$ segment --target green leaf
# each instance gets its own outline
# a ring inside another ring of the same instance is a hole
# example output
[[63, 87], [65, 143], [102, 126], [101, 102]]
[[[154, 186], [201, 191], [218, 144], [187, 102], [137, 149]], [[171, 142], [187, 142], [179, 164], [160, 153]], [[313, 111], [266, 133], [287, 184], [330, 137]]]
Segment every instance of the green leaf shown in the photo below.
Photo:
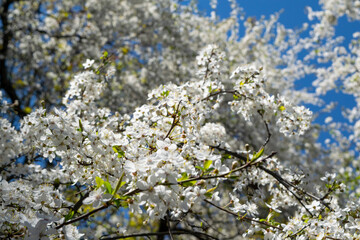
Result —
[[184, 187], [188, 187], [193, 186], [196, 184], [196, 180], [187, 182], [180, 184]]
[[207, 190], [206, 192], [209, 193], [214, 191], [217, 187], [216, 185], [215, 187]]
[[188, 179], [189, 179], [189, 177], [185, 171], [183, 174], [182, 172], [182, 177], [176, 180], [180, 181], [178, 182], [184, 181]]
[[196, 166], [194, 167], [202, 171], [204, 171], [206, 170], [202, 167], [200, 166]]
[[305, 214], [306, 215], [304, 215], [300, 218], [305, 222], [303, 223], [307, 223], [310, 219], [310, 217]]
[[284, 111], [286, 108], [283, 106], [279, 106], [279, 110], [282, 111]]
[[332, 185], [330, 184], [325, 184], [326, 188], [331, 189], [332, 187]]
[[95, 188], [100, 188], [104, 183], [104, 179], [103, 181], [100, 177], [96, 176], [96, 180], [95, 178], [97, 187]]
[[108, 52], [106, 51], [104, 51], [103, 56], [105, 59], [108, 55]]
[[129, 204], [128, 203], [127, 201], [121, 201], [121, 207], [127, 208]]
[[230, 159], [233, 157], [229, 154], [225, 154], [227, 153], [223, 154], [222, 153], [222, 158], [221, 159], [223, 160]]
[[117, 194], [116, 193], [116, 198], [122, 200], [126, 200], [130, 198], [127, 196], [121, 196]]
[[203, 195], [206, 196], [208, 198], [212, 198], [212, 194], [213, 195], [211, 192], [207, 192]]
[[113, 201], [114, 204], [118, 209], [121, 205], [121, 201], [117, 199]]
[[213, 161], [211, 160], [206, 160], [204, 163], [204, 169], [207, 170], [211, 165]]
[[83, 126], [81, 121], [79, 118], [79, 129], [78, 129], [81, 133], [83, 130]]
[[115, 146], [112, 147], [112, 148], [116, 154], [117, 153], [118, 153], [119, 150], [117, 149], [121, 147], [115, 145]]
[[262, 156], [264, 152], [264, 147], [262, 147], [258, 152], [254, 154], [251, 160], [251, 162], [255, 161], [256, 160]]
[[70, 212], [65, 216], [65, 221], [67, 221], [71, 219], [74, 215], [74, 211], [72, 210], [68, 211]]
[[161, 96], [166, 97], [169, 95], [170, 91], [168, 89], [167, 91], [163, 91], [161, 94]]
[[121, 158], [125, 157], [125, 152], [121, 150], [118, 152], [118, 157]]
[[209, 167], [206, 171], [206, 172], [210, 172], [216, 169], [213, 167], [210, 168]]
[[122, 150], [120, 146], [116, 146], [116, 145], [112, 147], [114, 151], [114, 152], [118, 153], [118, 158], [122, 158], [125, 157], [125, 152], [123, 151]]
[[114, 194], [113, 197], [114, 195], [114, 199], [121, 199], [121, 196], [118, 194]]
[[104, 181], [105, 188], [106, 186], [107, 193], [111, 193], [110, 194], [112, 193], [112, 189], [111, 185], [107, 180], [105, 183]]
[[122, 180], [125, 174], [126, 173], [123, 173], [120, 178], [113, 192], [112, 191], [112, 195], [115, 195], [117, 192], [126, 182], [123, 182]]

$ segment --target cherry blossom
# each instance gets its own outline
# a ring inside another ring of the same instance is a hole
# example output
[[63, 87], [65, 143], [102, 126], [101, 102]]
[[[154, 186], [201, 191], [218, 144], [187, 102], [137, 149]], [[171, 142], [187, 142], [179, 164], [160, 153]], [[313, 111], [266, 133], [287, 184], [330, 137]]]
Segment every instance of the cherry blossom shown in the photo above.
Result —
[[[359, 21], [360, 1], [320, 0], [318, 10], [307, 8], [308, 21], [297, 29], [288, 29], [280, 22], [280, 12], [260, 19], [248, 18], [236, 1], [230, 0], [231, 11], [228, 18], [220, 19], [216, 13], [221, 1], [210, 1], [210, 16], [201, 14], [194, 3], [185, 4], [175, 0], [145, 1], [92, 1], [1, 1], [0, 6], [1, 24], [0, 73], [1, 77], [0, 110], [0, 239], [106, 239], [154, 236], [174, 239], [186, 233], [190, 239], [223, 239], [252, 238], [277, 239], [359, 239], [360, 195], [359, 179], [360, 117], [359, 73], [360, 53], [359, 32], [355, 32], [348, 46], [343, 43], [343, 38], [337, 35], [336, 26], [343, 15], [352, 21]], [[326, 94], [333, 92], [350, 95], [354, 104], [341, 108], [345, 121], [339, 122], [336, 113], [336, 100], [329, 102]], [[299, 81], [313, 79], [312, 88], [299, 89]]]

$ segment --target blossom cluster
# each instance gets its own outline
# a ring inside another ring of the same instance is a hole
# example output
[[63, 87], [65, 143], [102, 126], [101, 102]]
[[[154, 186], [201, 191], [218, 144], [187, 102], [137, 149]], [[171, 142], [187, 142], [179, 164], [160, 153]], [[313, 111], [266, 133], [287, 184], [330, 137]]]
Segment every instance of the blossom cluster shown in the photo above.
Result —
[[243, 116], [246, 120], [250, 120], [250, 116], [254, 115], [258, 113], [261, 115], [266, 122], [270, 122], [275, 115], [277, 119], [276, 123], [280, 126], [280, 132], [288, 135], [297, 133], [302, 135], [309, 128], [312, 115], [311, 111], [302, 106], [294, 106], [286, 98], [279, 96], [277, 97], [269, 95], [266, 91], [264, 86], [265, 82], [260, 76], [260, 71], [251, 66], [247, 67], [238, 67], [232, 74], [230, 78], [236, 80], [235, 85], [234, 100], [228, 103], [231, 105], [232, 110]]
[[[214, 152], [212, 146], [219, 144], [226, 146], [226, 130], [221, 124], [208, 122], [212, 114], [224, 99], [221, 93], [224, 87], [218, 79], [211, 77], [220, 66], [210, 67], [202, 81], [192, 80], [180, 86], [172, 84], [161, 86], [149, 93], [149, 103], [136, 109], [133, 115], [121, 117], [117, 114], [112, 115], [109, 110], [97, 107], [96, 102], [100, 97], [106, 83], [92, 70], [87, 70], [74, 77], [64, 98], [65, 110], [55, 108], [51, 113], [42, 108], [36, 110], [23, 119], [20, 132], [23, 139], [24, 150], [34, 157], [39, 156], [50, 160], [61, 157], [61, 164], [69, 181], [82, 185], [88, 184], [98, 187], [82, 202], [95, 208], [117, 197], [116, 193], [105, 189], [97, 181], [107, 176], [111, 188], [115, 188], [118, 179], [122, 179], [122, 194], [129, 195], [128, 204], [130, 210], [135, 213], [142, 214], [141, 206], [145, 207], [149, 220], [163, 218], [170, 209], [173, 217], [180, 217], [204, 199], [217, 199], [220, 192], [215, 189], [224, 178], [215, 176], [230, 174], [235, 162], [223, 163], [221, 154]], [[47, 207], [42, 206], [42, 215], [36, 214], [31, 222], [22, 222], [19, 215], [16, 222], [5, 217], [4, 221], [26, 226], [30, 237], [57, 234], [54, 228], [61, 220], [61, 216], [70, 213], [62, 207], [66, 203], [58, 190], [45, 189], [40, 184], [40, 189], [35, 188], [31, 192], [34, 196], [34, 204], [47, 201]], [[258, 70], [238, 68], [233, 74], [238, 79], [235, 84], [241, 86], [234, 91], [246, 99], [251, 99], [256, 106], [262, 106], [264, 96], [268, 96], [264, 90], [257, 86], [258, 80], [250, 76], [258, 75]], [[223, 54], [215, 52], [219, 49], [212, 46], [207, 48], [212, 50], [202, 52], [201, 56], [208, 58], [200, 65], [199, 73], [203, 72], [202, 65], [209, 67], [211, 62], [219, 64]], [[256, 214], [255, 202], [233, 207], [234, 212], [249, 211]], [[20, 191], [16, 197], [2, 199], [10, 205], [27, 204], [21, 200], [22, 196]], [[307, 118], [306, 113], [287, 111], [286, 117], [290, 119]], [[5, 191], [12, 185], [19, 185], [20, 181], [9, 183], [3, 181]], [[49, 207], [63, 209], [54, 215], [49, 212]], [[250, 112], [253, 110], [245, 109], [247, 102], [237, 101], [237, 106], [243, 104], [244, 111]], [[11, 133], [12, 129], [8, 124], [3, 127], [4, 132]], [[261, 112], [263, 117], [270, 121], [268, 110]], [[250, 84], [257, 87], [262, 95], [256, 94]], [[215, 179], [210, 181], [200, 180], [204, 173], [207, 178]], [[30, 203], [29, 209], [39, 209]], [[239, 204], [237, 197], [232, 197], [234, 202]], [[10, 197], [9, 192], [5, 192], [4, 196]], [[243, 89], [241, 82], [247, 81]], [[32, 233], [31, 227], [38, 230]], [[289, 103], [285, 106], [292, 109]], [[9, 158], [15, 157], [10, 154]]]
[[[215, 11], [217, 1], [211, 1], [211, 17], [201, 16], [193, 6], [171, 0], [149, 1], [91, 1], [50, 0], [46, 4], [41, 1], [15, 1], [9, 5], [1, 4], [0, 11], [9, 20], [2, 23], [3, 35], [11, 38], [1, 49], [1, 59], [6, 59], [7, 74], [1, 78], [3, 88], [0, 92], [0, 238], [50, 239], [121, 238], [139, 236], [138, 229], [151, 231], [166, 229], [166, 235], [187, 234], [217, 239], [262, 237], [266, 239], [348, 239], [359, 238], [360, 189], [359, 185], [360, 111], [359, 83], [360, 55], [359, 33], [354, 33], [349, 47], [342, 46], [342, 38], [335, 35], [337, 20], [345, 14], [352, 20], [359, 20], [359, 1], [335, 0], [320, 2], [322, 9], [318, 11], [308, 10], [308, 17], [315, 23], [297, 30], [288, 29], [278, 22], [279, 14], [272, 15], [269, 19], [247, 18], [244, 36], [239, 35], [239, 21], [243, 19], [243, 12], [234, 0], [230, 0], [232, 11], [228, 19], [220, 20]], [[343, 112], [348, 122], [342, 125], [327, 115], [323, 125], [317, 124], [316, 116], [303, 103], [313, 104], [323, 108], [321, 113], [329, 115], [336, 103], [321, 106], [323, 94], [333, 90], [353, 96], [356, 104]], [[295, 82], [309, 76], [315, 77], [312, 90], [297, 88]], [[327, 131], [325, 143], [320, 142], [323, 131]]]

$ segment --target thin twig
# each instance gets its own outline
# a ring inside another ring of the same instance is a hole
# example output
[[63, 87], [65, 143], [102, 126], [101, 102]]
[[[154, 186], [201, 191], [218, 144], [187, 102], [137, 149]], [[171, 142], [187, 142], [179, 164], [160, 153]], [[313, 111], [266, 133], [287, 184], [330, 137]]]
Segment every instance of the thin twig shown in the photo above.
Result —
[[275, 172], [268, 169], [263, 166], [259, 166], [259, 168], [272, 176], [279, 181], [282, 185], [287, 186], [289, 186], [302, 193], [303, 194], [308, 196], [317, 201], [318, 201], [328, 208], [332, 211], [332, 208], [320, 198], [312, 194], [307, 192], [300, 188], [288, 181], [283, 178], [278, 174]]
[[[240, 218], [248, 221], [255, 222], [259, 224], [265, 225], [269, 227], [275, 228], [282, 231], [283, 229], [280, 227], [275, 226], [265, 221], [259, 221], [249, 217], [245, 216], [244, 216]], [[219, 209], [236, 217], [239, 218], [239, 215], [227, 209], [217, 205], [213, 203], [206, 199], [204, 201], [209, 204]]]
[[196, 177], [181, 181], [180, 181], [177, 183], [181, 185], [181, 184], [193, 181], [200, 180], [205, 180], [217, 178], [225, 177], [230, 174], [244, 169], [249, 167], [253, 165], [257, 165], [257, 164], [266, 160], [272, 157], [276, 154], [276, 152], [272, 152], [271, 154], [259, 160], [251, 162], [252, 161], [250, 161], [243, 165], [235, 169], [219, 175], [209, 176], [202, 176]]
[[262, 146], [262, 148], [266, 148], [265, 147], [269, 142], [272, 134], [271, 133], [269, 129], [268, 123], [264, 120], [263, 115], [259, 110], [258, 112], [262, 118], [263, 121], [266, 128], [267, 134], [267, 138], [265, 142]]
[[172, 233], [169, 219], [170, 218], [170, 214], [168, 211], [168, 216], [166, 218], [167, 226], [169, 234], [171, 240], [174, 240]]
[[309, 224], [308, 224], [304, 226], [296, 232], [288, 236], [290, 237], [291, 237], [291, 238], [296, 236], [297, 235], [302, 231], [309, 226], [311, 225]]
[[[307, 192], [291, 183], [280, 176], [280, 175], [273, 171], [264, 167], [265, 166], [259, 165], [258, 168], [264, 171], [276, 179], [280, 183], [286, 187], [288, 190], [288, 187], [291, 187], [305, 195], [306, 195], [317, 201], [318, 201], [328, 208], [328, 209], [332, 210], [332, 208], [322, 199], [312, 194]], [[222, 148], [218, 146], [209, 146], [216, 149], [217, 149], [226, 153], [230, 155], [238, 158], [244, 161], [247, 161], [247, 158], [244, 156], [235, 152], [230, 151], [226, 149]]]
[[177, 116], [179, 109], [179, 107], [181, 103], [181, 101], [179, 101], [177, 108], [174, 114], [173, 115], [173, 121], [171, 126], [166, 136], [165, 135], [165, 139], [168, 138], [172, 131], [174, 129], [178, 122]]
[[208, 146], [211, 148], [217, 149], [217, 150], [225, 152], [225, 153], [235, 157], [241, 160], [246, 161], [247, 161], [247, 157], [244, 156], [235, 152], [228, 150], [224, 148], [221, 148], [220, 145], [218, 146]]
[[62, 228], [62, 227], [70, 224], [87, 218], [93, 214], [104, 209], [105, 209], [112, 205], [108, 203], [106, 203], [106, 204], [91, 211], [85, 214], [73, 219], [63, 223], [56, 227], [55, 228], [55, 229], [59, 229]]
[[239, 97], [243, 97], [251, 100], [254, 101], [254, 99], [247, 96], [238, 92], [237, 90], [222, 90], [212, 93], [208, 96], [200, 100], [203, 101], [210, 99], [212, 97], [216, 96], [220, 94], [231, 94], [235, 95]]
[[[135, 237], [155, 236], [167, 235], [170, 233], [166, 231], [167, 232], [160, 232], [142, 233], [132, 234], [120, 236], [108, 237], [101, 237], [100, 240], [112, 240], [128, 238]], [[191, 235], [199, 237], [205, 237], [208, 239], [212, 239], [216, 240], [217, 238], [202, 232], [197, 232], [185, 229], [173, 230], [172, 233], [174, 235]]]

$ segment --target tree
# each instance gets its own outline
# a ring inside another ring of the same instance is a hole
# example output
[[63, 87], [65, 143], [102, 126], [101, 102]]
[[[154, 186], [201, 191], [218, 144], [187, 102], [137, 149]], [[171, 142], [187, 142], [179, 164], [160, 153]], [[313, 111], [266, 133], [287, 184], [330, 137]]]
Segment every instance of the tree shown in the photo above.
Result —
[[[279, 13], [267, 19], [242, 18], [243, 12], [234, 0], [230, 1], [232, 9], [230, 17], [221, 21], [213, 11], [210, 17], [200, 15], [194, 2], [187, 4], [171, 0], [151, 1], [117, 0], [95, 1], [38, 1], [4, 0], [0, 2], [1, 30], [0, 66], [1, 94], [0, 229], [1, 238], [64, 239], [94, 238], [111, 239], [135, 238], [180, 239], [184, 236], [196, 239], [259, 238], [272, 239], [355, 239], [360, 237], [359, 172], [359, 98], [357, 89], [360, 79], [360, 34], [356, 31], [349, 46], [345, 46], [335, 32], [336, 20], [345, 15], [352, 21], [360, 20], [360, 1], [320, 1], [321, 10], [317, 11], [308, 8], [310, 23], [297, 30], [287, 29], [278, 22]], [[354, 96], [356, 105], [351, 109], [344, 109], [345, 121], [335, 122], [331, 117], [333, 103], [324, 101], [325, 93], [334, 90]], [[296, 88], [296, 82], [316, 75], [313, 85], [316, 91]], [[328, 114], [324, 124], [320, 125], [316, 117], [321, 112]], [[320, 108], [318, 113], [312, 113], [305, 105]], [[245, 27], [244, 36], [238, 31], [241, 22]], [[328, 132], [329, 138], [325, 140], [318, 135]], [[211, 1], [211, 6], [216, 9], [216, 1]]]

